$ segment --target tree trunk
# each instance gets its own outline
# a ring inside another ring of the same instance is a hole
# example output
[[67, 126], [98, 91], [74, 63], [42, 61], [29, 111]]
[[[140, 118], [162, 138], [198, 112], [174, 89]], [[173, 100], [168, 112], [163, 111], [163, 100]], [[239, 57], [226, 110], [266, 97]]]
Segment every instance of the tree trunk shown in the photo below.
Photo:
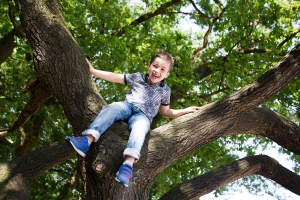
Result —
[[62, 15], [59, 1], [56, 0], [52, 1], [47, 0], [35, 1], [34, 0], [28, 1], [21, 0], [16, 2], [19, 9], [21, 22], [33, 51], [35, 72], [39, 84], [41, 85], [55, 97], [59, 100], [74, 130], [77, 135], [83, 131], [90, 123], [105, 103], [97, 91], [95, 86], [92, 80], [82, 51], [74, 39], [69, 31]]
[[[128, 136], [127, 124], [121, 122], [117, 122], [107, 130], [97, 143], [93, 144], [85, 159], [79, 158], [83, 177], [86, 199], [148, 199], [149, 189], [158, 175], [171, 164], [196, 149], [226, 134], [240, 115], [258, 106], [280, 90], [300, 73], [299, 45], [275, 67], [253, 83], [248, 85], [218, 102], [204, 106], [200, 111], [180, 117], [163, 126], [154, 129], [147, 137], [141, 153], [141, 158], [134, 166], [134, 173], [130, 185], [126, 188], [114, 180], [117, 171], [123, 160], [122, 155]], [[52, 95], [58, 99], [64, 110], [73, 128], [75, 135], [79, 135], [90, 123], [105, 103], [97, 91], [89, 73], [83, 53], [68, 30], [63, 18], [58, 0], [17, 0], [21, 21], [33, 50], [35, 70], [38, 81]], [[29, 198], [25, 192], [32, 179], [44, 171], [75, 154], [75, 152], [62, 141], [52, 146], [43, 148], [14, 161], [7, 166], [14, 170], [9, 174], [2, 174], [1, 179], [0, 192], [11, 194], [17, 189], [16, 196], [9, 197], [23, 199]], [[10, 180], [17, 180], [19, 174], [23, 174], [17, 188], [12, 184], [18, 183]], [[299, 147], [293, 147], [295, 151], [299, 154]], [[23, 166], [22, 169], [17, 169], [12, 166]], [[7, 165], [1, 164], [0, 168], [4, 169]], [[33, 161], [40, 161], [34, 164]]]

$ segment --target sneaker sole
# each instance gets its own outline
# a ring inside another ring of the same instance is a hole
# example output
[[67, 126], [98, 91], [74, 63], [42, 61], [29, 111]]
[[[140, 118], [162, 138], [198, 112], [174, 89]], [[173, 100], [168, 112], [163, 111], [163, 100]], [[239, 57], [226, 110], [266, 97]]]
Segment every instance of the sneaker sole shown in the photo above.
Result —
[[70, 140], [66, 139], [65, 140], [66, 142], [70, 144], [71, 144], [75, 151], [83, 157], [85, 157], [86, 154], [78, 149], [76, 147]]
[[[128, 185], [124, 183], [117, 179], [117, 178], [116, 176], [115, 180], [120, 183], [127, 187], [128, 187]], [[118, 176], [118, 172], [119, 173], [118, 171], [116, 175]]]

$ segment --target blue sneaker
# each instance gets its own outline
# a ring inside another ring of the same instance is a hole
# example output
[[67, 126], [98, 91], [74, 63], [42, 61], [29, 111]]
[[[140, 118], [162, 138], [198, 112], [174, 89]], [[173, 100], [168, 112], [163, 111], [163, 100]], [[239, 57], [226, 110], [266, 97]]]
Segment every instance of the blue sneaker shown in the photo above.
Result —
[[69, 143], [70, 143], [77, 152], [83, 157], [85, 157], [86, 154], [90, 147], [89, 143], [88, 142], [88, 138], [85, 136], [73, 137], [75, 136], [70, 137], [68, 136], [64, 139]]
[[122, 164], [118, 172], [117, 173], [117, 177], [114, 179], [117, 181], [124, 184], [127, 188], [128, 187], [130, 178], [132, 177], [132, 173], [133, 167], [127, 164]]

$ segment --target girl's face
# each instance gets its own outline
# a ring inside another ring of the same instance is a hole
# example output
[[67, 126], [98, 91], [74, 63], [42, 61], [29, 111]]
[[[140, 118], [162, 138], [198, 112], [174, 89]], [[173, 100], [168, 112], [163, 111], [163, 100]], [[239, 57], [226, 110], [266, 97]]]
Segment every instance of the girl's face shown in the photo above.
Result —
[[158, 57], [156, 57], [154, 61], [150, 64], [149, 63], [148, 69], [149, 79], [150, 79], [152, 83], [156, 83], [160, 82], [164, 79], [168, 77], [170, 73], [169, 74], [170, 62], [167, 60], [165, 60]]

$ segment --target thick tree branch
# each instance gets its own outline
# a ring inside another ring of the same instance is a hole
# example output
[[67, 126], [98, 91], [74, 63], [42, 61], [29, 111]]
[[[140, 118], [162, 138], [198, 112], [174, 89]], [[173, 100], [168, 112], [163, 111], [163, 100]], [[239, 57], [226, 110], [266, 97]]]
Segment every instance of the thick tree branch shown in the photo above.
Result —
[[[202, 196], [218, 188], [242, 177], [254, 174], [259, 174], [265, 177], [273, 180], [289, 190], [300, 195], [300, 190], [299, 185], [300, 177], [296, 174], [286, 169], [270, 158], [266, 156], [261, 157], [258, 156], [246, 158], [227, 165], [191, 180], [171, 190], [160, 199], [191, 199]], [[226, 135], [243, 134], [255, 134], [267, 137], [276, 142], [283, 147], [299, 155], [300, 153], [300, 146], [299, 142], [300, 138], [300, 127], [296, 124], [285, 118], [277, 113], [265, 108], [256, 108], [242, 115], [237, 119], [232, 127], [227, 131]], [[237, 166], [245, 167], [245, 162], [250, 160], [247, 169], [238, 169], [231, 171]], [[257, 164], [260, 168], [255, 167]]]
[[[111, 191], [119, 191], [118, 197], [139, 196], [146, 199], [149, 187], [159, 173], [175, 161], [194, 150], [212, 141], [225, 134], [233, 125], [235, 121], [239, 116], [263, 103], [297, 76], [300, 72], [300, 49], [299, 45], [275, 67], [253, 83], [217, 102], [206, 106], [198, 112], [175, 119], [170, 123], [154, 130], [148, 135], [142, 150], [142, 156], [140, 160], [135, 166], [134, 177], [132, 178], [137, 184], [132, 183], [129, 190], [122, 189], [114, 182], [114, 175], [123, 159], [122, 153], [127, 142], [127, 137], [123, 132], [128, 132], [128, 128], [121, 122], [116, 123], [108, 129], [98, 143], [92, 145], [85, 160], [81, 164], [86, 166], [83, 173], [87, 172], [85, 181], [91, 184], [92, 188], [84, 187], [100, 197], [103, 189], [109, 187]], [[92, 81], [85, 62], [83, 53], [69, 31], [64, 21], [60, 10], [59, 1], [29, 1], [19, 0], [17, 3], [19, 8], [21, 21], [25, 28], [27, 36], [33, 50], [36, 73], [39, 81], [46, 85], [53, 95], [60, 101], [76, 135], [83, 131], [99, 110], [103, 102]], [[66, 147], [65, 142], [61, 141], [50, 146], [40, 149], [9, 163], [0, 165], [0, 173], [9, 168], [9, 173], [0, 174], [0, 194], [6, 194], [6, 191], [15, 192], [14, 183], [23, 184], [20, 190], [25, 186], [25, 191], [31, 180], [46, 170], [75, 154], [74, 150]], [[103, 177], [105, 181], [98, 180]]]
[[245, 176], [248, 176], [254, 174], [258, 174], [273, 180], [294, 193], [300, 195], [300, 176], [292, 172], [281, 165], [274, 159], [268, 156], [262, 155], [248, 157], [220, 167], [217, 169], [200, 176], [192, 179], [184, 183], [179, 185], [168, 192], [159, 199], [162, 200], [171, 200], [176, 199], [187, 200], [196, 199], [220, 187], [228, 184]]
[[[258, 106], [280, 90], [300, 73], [300, 68], [298, 64], [300, 61], [299, 52], [300, 54], [300, 46], [298, 45], [272, 69], [267, 72], [256, 81], [248, 85], [217, 102], [204, 106], [200, 111], [175, 119], [166, 125], [160, 127], [152, 131], [150, 135], [150, 139], [147, 147], [142, 149], [142, 154], [147, 156], [147, 158], [143, 157], [137, 165], [144, 162], [153, 167], [153, 169], [158, 174], [162, 169], [161, 162], [166, 163], [165, 167], [179, 159], [185, 155], [202, 146], [216, 139], [225, 134], [233, 125], [236, 119], [244, 113]], [[149, 153], [151, 152], [163, 152], [153, 157]], [[148, 173], [149, 176], [153, 176], [153, 174]], [[298, 151], [294, 148], [294, 152]], [[162, 135], [159, 133], [165, 133]]]
[[29, 199], [28, 194], [28, 188], [30, 185], [31, 181], [43, 173], [47, 170], [63, 162], [76, 154], [72, 147], [70, 147], [63, 141], [59, 141], [45, 147], [43, 147], [24, 156], [18, 158], [8, 163], [4, 163], [0, 164], [0, 199]]
[[[33, 173], [31, 169], [39, 169], [34, 171], [34, 175], [35, 177], [54, 166], [75, 155], [75, 151], [63, 141], [54, 144], [37, 150], [20, 158], [20, 159], [12, 161], [9, 165], [14, 165], [15, 162], [20, 163], [24, 171], [23, 176], [25, 178], [26, 182], [34, 178], [29, 172]], [[288, 130], [276, 137], [287, 138], [292, 135], [291, 140], [299, 140], [300, 134], [296, 132], [300, 129], [293, 123], [288, 121], [277, 114], [264, 108], [256, 108], [244, 114], [237, 119], [235, 123], [227, 133], [229, 135], [243, 133], [255, 133], [264, 135], [264, 129], [269, 126], [263, 122], [268, 122], [268, 119], [277, 121], [274, 123], [285, 124], [282, 128]], [[95, 160], [90, 160], [85, 162], [92, 162], [95, 167], [99, 172], [103, 170], [109, 173], [111, 169], [117, 170], [114, 164], [115, 163], [121, 160], [123, 147], [122, 146], [126, 144], [126, 137], [128, 137], [128, 131], [126, 126], [121, 125], [121, 122], [117, 122], [104, 134], [99, 143], [101, 147], [100, 149], [96, 148], [99, 145], [93, 145], [93, 147], [89, 154], [96, 154], [105, 150], [105, 154]], [[146, 171], [152, 171], [154, 166], [150, 163], [157, 161], [161, 162], [161, 156], [163, 153], [158, 150], [154, 152], [149, 149], [146, 155], [146, 151], [141, 158], [141, 161], [137, 163], [137, 168], [140, 169], [134, 176], [136, 183], [139, 184], [144, 181], [149, 181], [149, 179], [139, 178], [141, 172], [144, 176]], [[151, 133], [150, 141], [146, 140], [146, 146], [153, 142], [159, 145], [161, 140], [165, 145], [164, 146], [172, 149], [175, 147], [168, 146], [168, 140], [164, 138], [170, 131], [166, 132], [161, 132]], [[176, 126], [183, 126], [187, 129], [193, 129], [194, 125], [185, 123]], [[289, 145], [289, 141], [284, 140], [281, 144], [284, 148]], [[202, 137], [199, 134], [201, 131], [195, 131], [191, 136]], [[205, 193], [200, 193], [202, 195], [214, 190], [209, 188], [201, 188], [207, 192]], [[286, 184], [279, 179], [271, 178], [282, 185]], [[178, 143], [182, 142], [176, 133], [172, 137], [176, 137]], [[119, 147], [110, 144], [115, 143], [117, 141], [122, 143]], [[105, 161], [108, 165], [108, 160], [113, 160], [109, 166], [102, 165]], [[255, 129], [250, 127], [258, 127], [260, 126], [262, 130], [254, 131], [259, 129]], [[209, 140], [204, 140], [202, 146], [210, 142]], [[27, 160], [39, 160], [39, 162], [28, 162]], [[149, 162], [145, 162], [145, 158], [150, 158]], [[125, 137], [122, 142], [121, 142], [119, 137]], [[13, 173], [20, 173], [20, 171], [13, 171]], [[15, 180], [12, 175], [10, 181]], [[299, 148], [299, 145], [294, 145], [295, 148]], [[127, 136], [122, 134], [127, 131]], [[251, 125], [246, 126], [247, 123], [251, 123]], [[224, 185], [230, 182], [223, 182]], [[111, 147], [106, 148], [106, 144]], [[252, 117], [252, 121], [248, 119]], [[40, 166], [42, 163], [46, 165]], [[210, 121], [214, 119], [211, 117]], [[112, 173], [110, 176], [114, 177]], [[183, 118], [189, 118], [188, 116]], [[164, 167], [161, 164], [160, 167]]]
[[282, 116], [277, 113], [265, 108], [256, 108], [242, 115], [236, 120], [234, 124], [226, 133], [226, 135], [243, 134], [254, 134], [263, 136], [268, 138], [274, 141], [283, 147], [296, 154], [300, 155], [300, 127], [296, 124]]

